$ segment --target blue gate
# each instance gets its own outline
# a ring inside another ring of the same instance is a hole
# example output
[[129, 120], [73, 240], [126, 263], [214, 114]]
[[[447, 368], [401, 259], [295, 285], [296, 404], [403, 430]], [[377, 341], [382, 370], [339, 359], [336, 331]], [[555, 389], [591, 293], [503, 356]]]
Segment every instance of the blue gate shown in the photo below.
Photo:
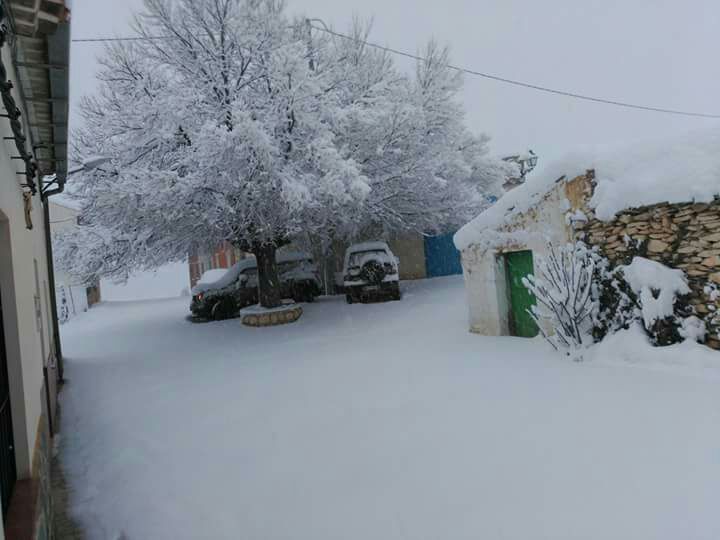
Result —
[[460, 253], [455, 247], [453, 240], [454, 233], [448, 233], [443, 235], [431, 237], [425, 237], [425, 251], [426, 269], [427, 277], [435, 277], [459, 274], [462, 274], [462, 268], [461, 264]]

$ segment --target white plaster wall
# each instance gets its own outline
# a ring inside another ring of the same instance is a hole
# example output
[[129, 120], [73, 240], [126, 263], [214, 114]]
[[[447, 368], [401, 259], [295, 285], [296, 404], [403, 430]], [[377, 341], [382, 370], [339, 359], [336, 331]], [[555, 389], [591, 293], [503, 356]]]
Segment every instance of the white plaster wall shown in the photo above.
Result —
[[[49, 206], [51, 234], [55, 234], [60, 231], [66, 230], [77, 226], [77, 219], [79, 214], [78, 210], [54, 202], [51, 196]], [[83, 283], [78, 282], [60, 270], [56, 266], [55, 271], [55, 282], [58, 287], [62, 285], [69, 286], [83, 286]]]
[[480, 245], [472, 245], [462, 252], [462, 262], [469, 307], [469, 327], [471, 332], [493, 336], [509, 334], [509, 310], [503, 253], [515, 251], [532, 250], [534, 259], [546, 255], [548, 250], [548, 243], [555, 245], [563, 245], [571, 239], [571, 230], [565, 221], [566, 205], [564, 190], [564, 183], [558, 183], [542, 200], [537, 206], [527, 213], [520, 216], [499, 230], [503, 232], [525, 231], [531, 233], [523, 242], [509, 245], [486, 247]]
[[[23, 167], [21, 161], [10, 158], [18, 153], [12, 140], [2, 140], [0, 147], [0, 290], [2, 295], [11, 397], [18, 478], [29, 477], [32, 451], [35, 445], [37, 429], [43, 406], [43, 353], [52, 355], [53, 347], [51, 342], [52, 330], [47, 290], [48, 278], [42, 205], [39, 196], [33, 197], [32, 220], [35, 228], [29, 231], [25, 225], [21, 184], [25, 178], [17, 173]], [[6, 45], [2, 50], [3, 60], [9, 71], [8, 78], [14, 81], [18, 79], [11, 67], [10, 48]], [[0, 134], [4, 137], [11, 135], [8, 121], [0, 118]], [[40, 320], [36, 318], [35, 296], [39, 296]], [[38, 268], [38, 279], [40, 290], [36, 289], [35, 260]], [[22, 103], [16, 92], [15, 97], [18, 104]], [[23, 109], [22, 119], [26, 119], [27, 115]]]

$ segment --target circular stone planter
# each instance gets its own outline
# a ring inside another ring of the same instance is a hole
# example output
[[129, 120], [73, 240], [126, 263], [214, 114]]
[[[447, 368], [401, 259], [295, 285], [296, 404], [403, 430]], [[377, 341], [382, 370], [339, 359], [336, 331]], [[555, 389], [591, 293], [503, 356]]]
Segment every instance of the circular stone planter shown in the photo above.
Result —
[[241, 322], [245, 325], [255, 327], [259, 327], [274, 326], [291, 323], [297, 321], [303, 313], [301, 306], [294, 304], [289, 304], [269, 309], [258, 306], [253, 306], [245, 309], [240, 312]]

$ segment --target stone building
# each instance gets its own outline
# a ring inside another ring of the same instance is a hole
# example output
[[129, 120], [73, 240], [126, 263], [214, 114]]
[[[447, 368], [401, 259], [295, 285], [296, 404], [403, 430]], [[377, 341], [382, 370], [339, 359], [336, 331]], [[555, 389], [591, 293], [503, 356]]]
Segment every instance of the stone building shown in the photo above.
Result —
[[462, 255], [462, 263], [468, 300], [470, 328], [471, 332], [487, 335], [514, 335], [524, 337], [532, 337], [537, 334], [537, 328], [526, 310], [532, 303], [532, 298], [522, 284], [522, 277], [533, 271], [533, 257], [546, 255], [549, 244], [563, 245], [572, 239], [572, 228], [566, 223], [567, 199], [567, 183], [561, 178], [532, 200], [523, 205], [522, 195], [526, 193], [528, 184], [523, 184], [501, 198], [497, 203], [460, 230], [455, 237], [455, 242]]
[[627, 264], [637, 255], [659, 262], [669, 267], [681, 269], [685, 272], [691, 292], [690, 301], [698, 317], [705, 320], [709, 332], [706, 345], [720, 350], [720, 297], [714, 291], [716, 286], [720, 288], [720, 198], [704, 203], [663, 203], [628, 209], [617, 214], [613, 220], [605, 221], [593, 218], [592, 210], [587, 206], [588, 197], [594, 188], [594, 171], [590, 171], [585, 175], [574, 180], [576, 187], [587, 196], [578, 198], [581, 210], [591, 218], [586, 222], [575, 223], [576, 236], [591, 245], [597, 245], [608, 259], [617, 264]]
[[[636, 256], [641, 256], [684, 271], [691, 289], [690, 301], [699, 317], [704, 319], [709, 330], [706, 345], [720, 350], [720, 295], [715, 288], [720, 286], [720, 172], [700, 182], [702, 190], [687, 191], [687, 201], [675, 192], [672, 203], [653, 201], [665, 195], [661, 184], [654, 195], [651, 191], [641, 196], [652, 203], [624, 208], [615, 201], [612, 215], [605, 211], [598, 217], [598, 193], [605, 195], [612, 186], [598, 184], [595, 168], [578, 175], [543, 178], [522, 185], [506, 195], [496, 204], [460, 230], [455, 237], [456, 245], [461, 251], [468, 300], [470, 330], [479, 334], [533, 336], [538, 331], [526, 310], [534, 301], [521, 282], [522, 277], [533, 272], [533, 258], [547, 254], [548, 245], [560, 245], [579, 239], [600, 249], [608, 259], [617, 264], [627, 264]], [[703, 202], [693, 201], [699, 192]]]

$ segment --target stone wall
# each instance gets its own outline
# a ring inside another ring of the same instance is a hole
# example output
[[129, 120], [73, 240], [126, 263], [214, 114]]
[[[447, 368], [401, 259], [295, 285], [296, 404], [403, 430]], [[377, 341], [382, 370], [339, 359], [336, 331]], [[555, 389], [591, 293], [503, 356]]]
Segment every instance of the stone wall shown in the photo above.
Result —
[[[627, 210], [617, 215], [614, 220], [606, 222], [595, 219], [585, 202], [592, 190], [594, 176], [591, 171], [586, 175], [567, 183], [568, 198], [573, 206], [582, 209], [589, 218], [587, 222], [574, 224], [578, 238], [601, 249], [607, 258], [617, 264], [627, 264], [637, 255], [657, 261], [669, 267], [682, 269], [686, 273], [691, 290], [691, 301], [698, 316], [706, 321], [709, 331], [707, 345], [720, 350], [720, 299], [705, 291], [710, 284], [720, 285], [720, 199], [710, 203], [659, 204]], [[578, 195], [579, 191], [586, 195], [581, 205]]]

